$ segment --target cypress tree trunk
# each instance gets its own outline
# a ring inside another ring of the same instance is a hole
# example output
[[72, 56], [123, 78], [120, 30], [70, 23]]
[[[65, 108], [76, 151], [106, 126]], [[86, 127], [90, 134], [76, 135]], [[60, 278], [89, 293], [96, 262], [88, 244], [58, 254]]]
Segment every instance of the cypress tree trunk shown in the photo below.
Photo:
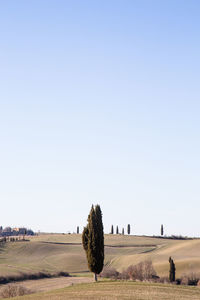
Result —
[[98, 274], [94, 273], [94, 279], [96, 283], [98, 279], [97, 280], [97, 275]]

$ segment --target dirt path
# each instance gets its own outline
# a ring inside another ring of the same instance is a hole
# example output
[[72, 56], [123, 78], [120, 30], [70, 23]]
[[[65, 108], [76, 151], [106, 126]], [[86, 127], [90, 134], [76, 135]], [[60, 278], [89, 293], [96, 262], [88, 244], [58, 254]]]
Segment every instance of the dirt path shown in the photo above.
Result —
[[62, 288], [76, 284], [83, 283], [88, 283], [93, 281], [93, 278], [83, 277], [61, 277], [57, 278], [44, 279], [32, 280], [28, 280], [13, 284], [23, 286], [34, 291], [35, 292], [39, 292], [48, 291], [56, 289]]

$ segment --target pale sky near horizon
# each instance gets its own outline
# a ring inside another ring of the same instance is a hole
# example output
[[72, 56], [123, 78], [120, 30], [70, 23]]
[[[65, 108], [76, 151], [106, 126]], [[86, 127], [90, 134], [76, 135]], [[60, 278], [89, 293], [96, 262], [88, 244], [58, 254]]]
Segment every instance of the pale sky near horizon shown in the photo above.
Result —
[[127, 228], [127, 224], [131, 223], [132, 233], [141, 234], [156, 235], [160, 233], [160, 225], [164, 224], [165, 233], [193, 236], [200, 236], [200, 102], [200, 1], [109, 0], [109, 1], [16, 0], [0, 1], [0, 188], [1, 210], [0, 226], [27, 226], [36, 231], [61, 232], [75, 231], [77, 225], [84, 226], [92, 203], [101, 205], [105, 232], [109, 232], [111, 225]]

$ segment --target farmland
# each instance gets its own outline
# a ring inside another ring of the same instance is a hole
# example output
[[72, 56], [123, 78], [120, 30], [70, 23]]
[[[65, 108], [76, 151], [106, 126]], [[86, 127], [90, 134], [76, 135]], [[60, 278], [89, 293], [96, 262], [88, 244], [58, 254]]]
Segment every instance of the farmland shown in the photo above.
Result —
[[181, 286], [169, 285], [155, 284], [128, 282], [115, 282], [109, 281], [107, 282], [103, 282], [84, 284], [75, 285], [62, 289], [54, 290], [49, 292], [34, 294], [27, 296], [17, 297], [14, 299], [25, 300], [54, 300], [77, 299], [92, 299], [90, 300], [99, 299], [107, 299], [105, 300], [114, 299], [120, 299], [147, 300], [190, 300], [188, 299], [196, 300], [200, 299], [200, 289], [196, 287]]
[[[88, 272], [85, 255], [81, 243], [81, 235], [74, 234], [70, 235], [55, 234], [41, 235], [30, 238], [30, 242], [9, 242], [0, 247], [0, 275], [4, 276], [12, 274], [43, 272], [47, 272], [54, 273], [60, 271], [66, 271], [72, 274], [77, 274], [81, 273], [86, 275]], [[129, 265], [137, 263], [146, 259], [151, 259], [156, 270], [159, 276], [168, 276], [169, 265], [168, 260], [169, 256], [172, 256], [176, 264], [177, 276], [181, 276], [182, 273], [200, 272], [200, 239], [188, 240], [175, 240], [136, 236], [109, 235], [105, 235], [105, 265], [113, 267], [120, 271], [128, 267]]]
[[[85, 254], [81, 242], [81, 235], [75, 234], [42, 234], [37, 236], [29, 237], [29, 241], [8, 242], [0, 245], [0, 276], [8, 276], [13, 275], [20, 276], [24, 274], [35, 274], [38, 272], [43, 272], [53, 274], [60, 271], [69, 272], [72, 277], [53, 278], [36, 280], [27, 280], [22, 282], [16, 283], [34, 291], [34, 294], [16, 298], [17, 299], [33, 299], [37, 300], [44, 299], [60, 300], [65, 299], [118, 299], [155, 300], [160, 299], [169, 300], [173, 299], [180, 300], [193, 299], [195, 300], [200, 298], [200, 287], [179, 286], [163, 284], [130, 282], [131, 281], [119, 281], [115, 282], [100, 279], [98, 283], [92, 283], [92, 274], [88, 272]], [[151, 259], [158, 275], [161, 276], [168, 276], [169, 268], [168, 257], [172, 256], [176, 264], [177, 276], [178, 277], [185, 273], [189, 273], [193, 272], [200, 273], [200, 239], [182, 240], [177, 240], [156, 238], [143, 236], [111, 235], [105, 235], [105, 266], [115, 268], [119, 271], [126, 269], [129, 265], [134, 264], [147, 259]]]

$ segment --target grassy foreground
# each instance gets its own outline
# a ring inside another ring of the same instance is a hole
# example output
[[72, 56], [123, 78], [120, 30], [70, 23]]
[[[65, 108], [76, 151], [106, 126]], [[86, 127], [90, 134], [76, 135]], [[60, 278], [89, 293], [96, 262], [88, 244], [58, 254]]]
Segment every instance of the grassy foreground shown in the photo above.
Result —
[[148, 300], [186, 300], [190, 299], [195, 300], [200, 300], [200, 288], [196, 287], [169, 285], [148, 283], [122, 282], [108, 282], [102, 282], [87, 284], [80, 284], [75, 286], [71, 286], [63, 289], [53, 291], [46, 293], [33, 294], [28, 296], [23, 296], [14, 298], [14, 299], [25, 300], [54, 300], [77, 299], [100, 299], [104, 300], [113, 299], [117, 299]]

